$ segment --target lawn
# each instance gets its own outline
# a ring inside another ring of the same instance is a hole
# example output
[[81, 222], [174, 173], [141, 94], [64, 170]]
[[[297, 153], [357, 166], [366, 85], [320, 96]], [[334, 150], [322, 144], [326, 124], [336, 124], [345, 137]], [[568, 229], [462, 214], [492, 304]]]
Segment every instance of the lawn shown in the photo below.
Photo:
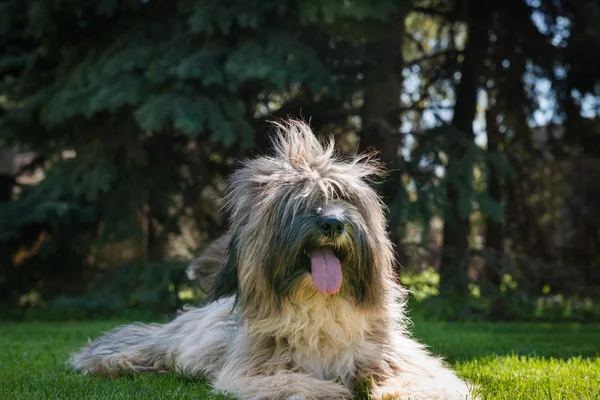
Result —
[[[483, 385], [482, 399], [600, 399], [600, 325], [496, 323], [452, 323], [417, 321], [415, 323], [415, 334], [439, 353], [444, 354], [457, 369], [460, 375]], [[64, 363], [69, 353], [91, 337], [95, 337], [99, 332], [116, 326], [117, 322], [70, 322], [66, 323], [0, 323], [0, 399], [147, 399], [213, 399], [204, 383], [181, 379], [172, 375], [161, 376], [145, 375], [134, 378], [107, 379], [81, 376], [71, 373]]]

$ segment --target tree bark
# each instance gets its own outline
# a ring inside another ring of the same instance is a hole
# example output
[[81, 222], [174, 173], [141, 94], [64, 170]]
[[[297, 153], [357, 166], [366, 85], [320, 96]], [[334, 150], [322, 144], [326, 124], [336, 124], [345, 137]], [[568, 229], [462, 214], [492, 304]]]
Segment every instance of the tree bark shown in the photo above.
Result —
[[[399, 130], [400, 126], [400, 103], [401, 82], [400, 73], [403, 62], [402, 53], [402, 41], [404, 25], [403, 20], [404, 16], [399, 16], [399, 21], [392, 32], [385, 38], [365, 45], [364, 72], [365, 87], [363, 104], [361, 112], [362, 128], [360, 132], [360, 139], [359, 150], [375, 149], [380, 152], [380, 158], [384, 162], [389, 173], [385, 181], [380, 188], [380, 192], [386, 203], [395, 198], [401, 183], [401, 161], [398, 155], [398, 151], [402, 141]], [[390, 238], [396, 247], [400, 244], [402, 228], [404, 223], [392, 215], [388, 227]], [[401, 249], [397, 249], [400, 264], [404, 257]]]
[[[11, 271], [13, 251], [9, 246], [8, 241], [0, 242], [0, 303], [8, 302], [12, 293], [11, 282], [9, 275]], [[4, 152], [0, 151], [0, 203], [9, 203], [12, 199], [12, 194], [14, 183], [14, 178], [12, 174], [13, 160], [13, 156], [12, 152]]]
[[[487, 253], [485, 268], [485, 275], [487, 282], [495, 287], [500, 286], [500, 263], [502, 259], [503, 247], [504, 227], [502, 221], [487, 215], [486, 219], [485, 246]], [[501, 139], [501, 134], [498, 129], [495, 110], [491, 108], [486, 113], [487, 141], [487, 150], [490, 154], [498, 152]], [[494, 165], [490, 163], [488, 166], [489, 170], [489, 177], [488, 192], [491, 198], [496, 202], [501, 204], [503, 200], [501, 183], [499, 173]]]
[[[448, 170], [458, 171], [454, 179], [459, 181], [462, 185], [467, 186], [472, 184], [472, 166], [466, 164], [463, 159], [468, 150], [469, 144], [474, 142], [473, 122], [476, 112], [479, 81], [482, 74], [488, 46], [488, 30], [491, 12], [485, 2], [477, 0], [471, 0], [469, 4], [468, 27], [468, 37], [464, 53], [464, 59], [461, 69], [461, 80], [455, 91], [456, 97], [452, 126], [464, 140], [457, 142], [448, 149]], [[460, 204], [470, 200], [455, 182], [449, 182], [446, 191], [447, 198], [444, 216], [443, 242], [440, 269], [440, 294], [460, 298], [465, 297], [468, 292], [468, 278], [469, 250], [468, 239], [470, 231], [469, 215], [462, 215]]]

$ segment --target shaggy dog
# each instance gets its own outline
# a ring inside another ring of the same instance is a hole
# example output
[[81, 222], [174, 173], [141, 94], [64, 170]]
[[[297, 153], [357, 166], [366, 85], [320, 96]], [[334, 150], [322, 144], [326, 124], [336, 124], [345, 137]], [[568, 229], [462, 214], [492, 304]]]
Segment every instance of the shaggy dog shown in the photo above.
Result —
[[463, 399], [469, 397], [469, 387], [411, 337], [405, 327], [406, 318], [403, 313], [405, 293], [395, 280], [393, 247], [386, 233], [386, 223], [382, 201], [370, 185], [370, 180], [382, 174], [379, 164], [368, 154], [345, 160], [334, 154], [334, 143], [322, 144], [303, 122], [291, 121], [279, 125], [274, 140], [274, 155], [246, 161], [229, 179], [223, 208], [231, 220], [227, 235], [215, 242], [196, 263], [196, 271], [219, 264], [211, 292], [211, 300], [205, 307], [187, 309], [170, 323], [121, 327], [102, 336], [72, 356], [70, 363], [77, 370], [97, 375], [114, 376], [127, 373], [175, 371], [186, 376], [205, 376], [216, 390], [229, 393], [241, 399], [352, 399], [362, 382], [366, 382], [372, 399]]

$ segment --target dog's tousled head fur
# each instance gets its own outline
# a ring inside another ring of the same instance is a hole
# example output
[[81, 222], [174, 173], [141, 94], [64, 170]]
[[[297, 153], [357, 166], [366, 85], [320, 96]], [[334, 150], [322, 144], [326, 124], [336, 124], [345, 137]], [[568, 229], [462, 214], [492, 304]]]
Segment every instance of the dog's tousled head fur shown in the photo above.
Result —
[[[380, 177], [383, 173], [379, 163], [369, 154], [345, 160], [335, 154], [333, 138], [326, 145], [319, 141], [306, 124], [297, 120], [276, 124], [277, 130], [273, 140], [274, 155], [246, 160], [229, 179], [224, 200], [224, 210], [231, 222], [228, 234], [230, 238], [220, 267], [217, 273], [212, 293], [213, 300], [234, 295], [241, 310], [259, 315], [271, 315], [282, 301], [297, 301], [303, 297], [318, 296], [310, 280], [310, 252], [318, 248], [330, 248], [341, 261], [343, 281], [338, 295], [352, 301], [359, 307], [379, 307], [383, 300], [383, 287], [393, 270], [393, 249], [386, 232], [384, 205], [370, 184], [373, 178]], [[343, 222], [345, 228], [342, 234], [335, 237], [323, 234], [319, 229], [319, 220], [325, 216], [332, 216]]]

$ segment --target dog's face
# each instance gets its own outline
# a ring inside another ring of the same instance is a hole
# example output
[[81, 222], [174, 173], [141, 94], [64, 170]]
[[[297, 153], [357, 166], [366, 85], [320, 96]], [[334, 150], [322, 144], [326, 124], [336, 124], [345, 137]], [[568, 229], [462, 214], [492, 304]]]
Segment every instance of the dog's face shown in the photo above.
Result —
[[224, 207], [230, 215], [230, 241], [222, 264], [216, 277], [213, 299], [236, 294], [241, 307], [265, 308], [283, 301], [297, 301], [312, 296], [340, 296], [354, 301], [359, 306], [375, 306], [380, 300], [383, 282], [391, 271], [393, 260], [391, 244], [387, 238], [381, 200], [369, 184], [368, 179], [381, 173], [377, 163], [366, 157], [343, 162], [333, 155], [333, 142], [326, 148], [317, 140], [307, 126], [296, 121], [280, 127], [279, 135], [275, 140], [275, 156], [263, 157], [248, 161], [230, 178]]

